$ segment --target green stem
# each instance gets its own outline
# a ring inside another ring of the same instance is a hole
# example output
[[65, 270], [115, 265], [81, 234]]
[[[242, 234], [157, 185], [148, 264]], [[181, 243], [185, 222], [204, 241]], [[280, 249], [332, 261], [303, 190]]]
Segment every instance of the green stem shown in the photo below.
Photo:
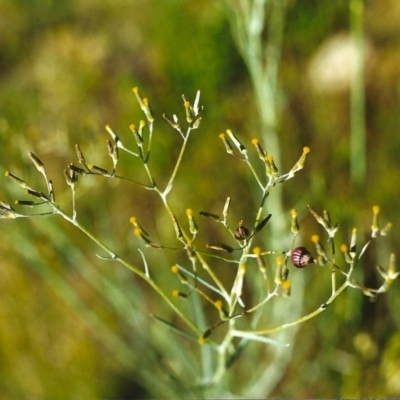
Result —
[[362, 188], [365, 182], [366, 170], [366, 164], [365, 103], [364, 63], [365, 56], [364, 51], [363, 22], [364, 7], [363, 0], [350, 0], [350, 20], [351, 34], [354, 56], [352, 60], [351, 91], [350, 97], [351, 103], [351, 113], [350, 156], [351, 182], [358, 188]]
[[72, 218], [61, 210], [59, 207], [54, 204], [52, 204], [55, 213], [59, 215], [76, 227], [89, 238], [107, 253], [109, 254], [110, 260], [114, 260], [118, 262], [133, 272], [138, 276], [149, 284], [163, 299], [168, 305], [186, 324], [189, 328], [193, 330], [199, 337], [202, 333], [200, 329], [189, 319], [188, 319], [184, 313], [180, 310], [176, 306], [158, 285], [143, 271], [129, 263], [125, 260], [113, 252], [108, 246], [98, 239], [89, 231], [82, 225], [76, 220]]
[[302, 323], [313, 318], [319, 314], [326, 310], [327, 306], [333, 302], [337, 296], [345, 290], [351, 284], [346, 280], [339, 288], [336, 292], [331, 295], [329, 299], [316, 310], [292, 322], [283, 324], [276, 327], [266, 329], [262, 330], [251, 331], [252, 334], [259, 335], [265, 335], [280, 331], [292, 326], [294, 326]]
[[191, 130], [191, 128], [188, 128], [187, 134], [184, 138], [182, 146], [177, 160], [169, 181], [164, 191], [161, 195], [162, 199], [164, 200], [171, 189], [182, 161], [186, 148], [188, 140], [190, 136]]

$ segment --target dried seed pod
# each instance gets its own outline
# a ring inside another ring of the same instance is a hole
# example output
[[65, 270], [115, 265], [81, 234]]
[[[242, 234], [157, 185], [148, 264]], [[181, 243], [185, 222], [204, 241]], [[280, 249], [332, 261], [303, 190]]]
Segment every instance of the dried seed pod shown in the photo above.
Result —
[[235, 250], [233, 248], [227, 245], [223, 244], [206, 244], [206, 248], [215, 250], [230, 253], [231, 253]]
[[308, 250], [304, 247], [297, 247], [292, 251], [291, 258], [293, 265], [298, 268], [303, 268], [309, 264], [314, 263], [314, 259]]

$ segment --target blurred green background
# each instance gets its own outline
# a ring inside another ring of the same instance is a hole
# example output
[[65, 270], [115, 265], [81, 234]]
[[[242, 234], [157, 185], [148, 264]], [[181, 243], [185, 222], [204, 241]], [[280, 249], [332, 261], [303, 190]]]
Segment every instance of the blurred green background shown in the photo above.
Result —
[[[109, 167], [104, 126], [108, 123], [119, 136], [130, 138], [129, 125], [144, 118], [130, 89], [135, 85], [149, 98], [157, 120], [151, 167], [159, 185], [167, 181], [182, 140], [162, 118], [162, 113], [183, 115], [182, 93], [192, 100], [200, 88], [205, 109], [202, 126], [194, 134], [174, 189], [173, 204], [183, 214], [187, 207], [219, 213], [227, 196], [232, 196], [236, 219], [252, 219], [256, 204], [245, 168], [236, 159], [227, 156], [217, 135], [230, 127], [252, 151], [251, 139], [259, 136], [254, 96], [245, 65], [235, 47], [226, 13], [219, 1], [149, 0], [76, 0], [65, 2], [50, 0], [1, 0], [0, 5], [0, 155], [1, 176], [7, 169], [36, 187], [44, 184], [25, 155], [31, 150], [42, 159], [55, 186], [57, 201], [65, 208], [70, 207], [70, 193], [63, 177], [63, 169], [76, 158], [73, 145], [79, 143], [89, 162]], [[186, 395], [178, 380], [192, 381], [197, 372], [178, 363], [186, 355], [188, 365], [195, 365], [197, 347], [171, 346], [178, 339], [147, 315], [152, 312], [169, 319], [169, 313], [154, 294], [120, 266], [100, 260], [95, 254], [99, 249], [60, 218], [2, 220], [0, 248], [0, 399], [88, 399]], [[380, 204], [383, 220], [394, 222], [393, 236], [373, 246], [357, 276], [371, 285], [381, 285], [374, 271], [376, 260], [384, 266], [390, 252], [399, 249], [398, 187], [400, 182], [400, 112], [400, 3], [396, 0], [365, 0], [366, 74], [366, 120], [367, 176], [361, 186], [352, 185], [350, 177], [350, 89], [348, 44], [349, 26], [349, 1], [292, 0], [287, 7], [280, 72], [282, 114], [278, 130], [282, 149], [282, 170], [290, 169], [306, 145], [312, 148], [304, 170], [284, 186], [283, 203], [288, 211], [295, 206], [299, 211], [307, 245], [311, 247], [309, 237], [318, 230], [306, 211], [306, 205], [329, 210], [333, 220], [341, 223], [343, 240], [348, 240], [352, 226], [358, 226], [362, 236], [370, 227], [371, 206]], [[278, 384], [265, 397], [400, 397], [400, 284], [396, 281], [390, 291], [372, 304], [357, 291], [346, 291], [326, 313], [302, 326], [293, 347], [292, 361], [280, 373]], [[79, 220], [124, 256], [139, 264], [141, 260], [128, 218], [133, 215], [163, 243], [168, 244], [173, 231], [158, 199], [145, 190], [90, 176], [79, 183], [77, 195]], [[308, 287], [303, 310], [312, 311], [329, 296], [329, 280], [317, 283], [314, 271], [303, 270]], [[177, 284], [167, 269], [177, 260], [176, 254], [145, 250], [150, 264], [158, 268], [167, 289]], [[256, 361], [244, 365], [237, 361], [230, 377], [234, 392], [245, 397], [240, 387], [251, 371], [261, 375]], [[1, 200], [10, 202], [22, 196], [21, 189], [4, 177], [0, 186]], [[122, 156], [121, 174], [146, 179], [138, 162]], [[200, 221], [204, 239], [222, 234], [207, 221]], [[296, 301], [295, 286], [291, 300]]]

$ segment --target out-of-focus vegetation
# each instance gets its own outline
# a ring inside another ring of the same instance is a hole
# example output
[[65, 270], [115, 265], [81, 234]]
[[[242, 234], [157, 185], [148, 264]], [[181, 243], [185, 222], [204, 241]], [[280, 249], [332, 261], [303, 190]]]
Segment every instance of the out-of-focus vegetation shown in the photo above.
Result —
[[[172, 168], [180, 139], [160, 116], [179, 111], [182, 92], [192, 99], [199, 88], [205, 110], [201, 129], [195, 134], [176, 185], [175, 206], [195, 209], [220, 210], [228, 194], [234, 199], [235, 213], [245, 220], [254, 209], [245, 171], [227, 157], [217, 135], [229, 127], [248, 142], [263, 133], [258, 131], [257, 114], [247, 70], [236, 49], [224, 10], [217, 1], [77, 0], [71, 2], [2, 0], [0, 7], [0, 160], [1, 171], [9, 170], [32, 183], [39, 179], [26, 155], [31, 149], [43, 160], [57, 190], [59, 203], [68, 208], [70, 196], [62, 171], [75, 157], [73, 146], [77, 143], [99, 165], [108, 162], [104, 126], [109, 123], [119, 135], [142, 117], [130, 89], [137, 85], [150, 99], [157, 119], [152, 171], [162, 180], [164, 171]], [[97, 248], [60, 219], [1, 221], [0, 330], [0, 399], [22, 398], [112, 398], [158, 396], [174, 397], [180, 388], [169, 375], [190, 381], [194, 371], [185, 370], [175, 361], [186, 355], [191, 363], [184, 341], [180, 349], [169, 347], [171, 333], [146, 315], [152, 312], [168, 316], [151, 292], [120, 267], [97, 259]], [[349, 163], [350, 123], [349, 5], [347, 1], [292, 1], [286, 12], [280, 76], [282, 88], [280, 128], [282, 169], [290, 168], [305, 144], [312, 149], [305, 171], [283, 187], [284, 207], [299, 209], [304, 230], [316, 229], [306, 211], [306, 204], [329, 210], [334, 221], [340, 221], [344, 234], [357, 225], [361, 232], [369, 230], [371, 206], [379, 203], [383, 216], [395, 224], [391, 248], [399, 248], [397, 187], [399, 182], [400, 70], [400, 6], [396, 0], [365, 1], [367, 178], [363, 186], [351, 186]], [[301, 326], [292, 350], [293, 358], [268, 397], [391, 397], [400, 395], [399, 282], [373, 304], [356, 291], [348, 291], [321, 316]], [[97, 231], [113, 248], [141, 261], [128, 221], [129, 215], [140, 215], [149, 230], [157, 231], [160, 242], [168, 242], [172, 229], [156, 198], [137, 188], [121, 189], [119, 185], [97, 179], [85, 179], [78, 189], [78, 212], [82, 222]], [[293, 276], [304, 273], [308, 288], [303, 308], [312, 310], [322, 302], [329, 287], [317, 283], [313, 270], [292, 271]], [[376, 262], [387, 263], [390, 247], [377, 254], [371, 249], [358, 274], [374, 286]], [[250, 379], [249, 372], [259, 370], [252, 364], [234, 363], [230, 379], [239, 394], [242, 379]], [[175, 254], [148, 253], [149, 262], [167, 268], [175, 262]], [[1, 184], [1, 199], [10, 201], [21, 196], [17, 188], [4, 178]], [[153, 375], [159, 377], [160, 387], [149, 390]], [[128, 172], [134, 167], [122, 158], [121, 162]], [[174, 288], [169, 272], [164, 283]], [[294, 285], [291, 301], [297, 299]]]

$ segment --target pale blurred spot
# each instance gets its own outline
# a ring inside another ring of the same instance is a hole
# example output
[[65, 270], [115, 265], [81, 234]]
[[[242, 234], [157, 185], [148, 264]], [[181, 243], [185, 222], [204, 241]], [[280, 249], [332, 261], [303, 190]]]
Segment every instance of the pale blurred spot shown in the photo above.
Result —
[[[308, 71], [308, 77], [313, 88], [319, 92], [330, 93], [337, 93], [349, 90], [350, 86], [353, 60], [355, 55], [355, 48], [350, 37], [347, 33], [340, 33], [329, 38], [320, 46], [312, 57], [309, 64]], [[364, 42], [365, 62], [365, 69], [368, 70], [372, 64], [373, 58], [373, 51], [372, 46], [367, 40]]]

